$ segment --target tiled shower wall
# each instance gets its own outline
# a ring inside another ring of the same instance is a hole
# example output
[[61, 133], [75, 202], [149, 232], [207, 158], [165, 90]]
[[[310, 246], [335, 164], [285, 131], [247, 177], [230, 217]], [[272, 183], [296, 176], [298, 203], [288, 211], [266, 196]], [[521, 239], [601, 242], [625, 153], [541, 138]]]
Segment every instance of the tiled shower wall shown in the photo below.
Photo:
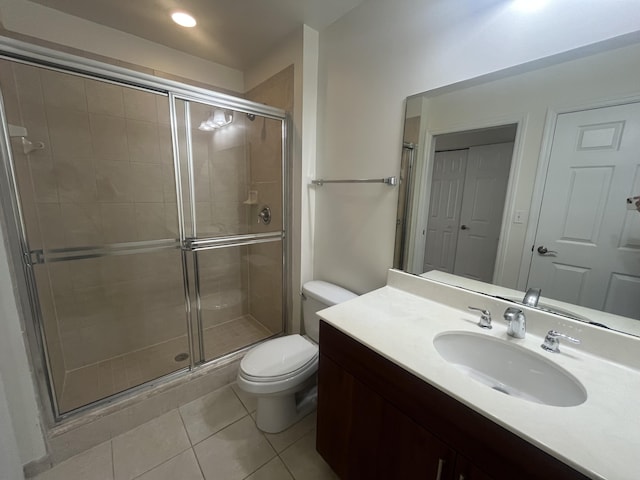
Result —
[[[248, 131], [250, 146], [251, 189], [258, 191], [259, 206], [269, 205], [274, 212], [280, 212], [282, 208], [282, 168], [277, 150], [282, 133], [278, 124], [256, 120]], [[278, 254], [279, 244], [257, 244], [249, 247], [249, 258], [272, 259], [267, 262], [249, 262], [249, 313], [261, 323], [273, 331], [279, 331], [283, 314], [281, 302], [283, 283], [272, 280], [279, 277], [282, 267]], [[294, 66], [291, 65], [248, 92], [246, 98], [253, 101], [278, 107], [288, 112], [293, 112], [294, 104]], [[271, 230], [281, 230], [283, 219], [277, 214], [269, 226]], [[255, 221], [251, 223], [253, 232], [265, 231], [267, 227]], [[291, 128], [290, 135], [296, 135]]]

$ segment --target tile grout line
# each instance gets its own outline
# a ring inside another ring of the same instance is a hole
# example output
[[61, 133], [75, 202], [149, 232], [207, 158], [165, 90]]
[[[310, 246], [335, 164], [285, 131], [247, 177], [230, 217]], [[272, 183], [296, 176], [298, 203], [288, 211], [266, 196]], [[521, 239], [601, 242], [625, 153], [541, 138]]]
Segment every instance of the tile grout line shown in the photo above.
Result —
[[[189, 447], [168, 458], [160, 463], [152, 467], [138, 475], [137, 475], [130, 480], [134, 480], [136, 479], [165, 464], [172, 460], [181, 455], [185, 452], [189, 450], [193, 450], [193, 446], [191, 445], [191, 441], [183, 419], [179, 411], [179, 408], [175, 408], [178, 412], [182, 424], [186, 434], [189, 441]], [[170, 411], [166, 413], [170, 413]], [[194, 454], [195, 457], [195, 451]]]
[[[189, 441], [190, 448], [194, 458], [196, 459], [196, 465], [198, 465], [198, 470], [200, 470], [200, 475], [202, 475], [202, 479], [205, 480], [207, 479], [204, 475], [204, 470], [202, 470], [202, 465], [200, 465], [200, 460], [196, 454], [195, 446], [191, 440], [191, 436], [189, 434], [189, 430], [187, 429], [187, 425], [184, 421], [184, 416], [183, 418], [182, 413], [180, 410], [180, 406], [176, 407], [178, 411], [178, 415], [180, 415], [180, 420], [182, 421], [182, 425], [187, 433], [187, 437]], [[186, 402], [185, 405], [189, 405]]]
[[115, 460], [114, 453], [113, 438], [111, 435], [111, 431], [110, 433], [110, 437], [109, 442], [111, 450], [111, 458], [112, 476], [113, 480], [115, 480]]

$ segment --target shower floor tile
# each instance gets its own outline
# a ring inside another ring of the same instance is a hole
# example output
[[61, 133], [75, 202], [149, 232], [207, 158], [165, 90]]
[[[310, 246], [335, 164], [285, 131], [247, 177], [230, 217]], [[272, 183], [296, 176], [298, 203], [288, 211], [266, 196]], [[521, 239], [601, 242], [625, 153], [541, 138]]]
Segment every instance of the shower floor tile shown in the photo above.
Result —
[[[175, 360], [178, 354], [188, 354], [187, 336], [185, 335], [131, 353], [67, 372], [65, 376], [62, 394], [59, 400], [59, 408], [61, 412], [66, 412], [186, 367], [189, 365], [189, 359]], [[216, 358], [257, 342], [274, 334], [248, 314], [221, 324], [205, 329], [203, 337], [205, 350], [205, 358], [208, 360]]]
[[205, 329], [203, 334], [205, 349], [205, 358], [208, 360], [219, 357], [272, 336], [273, 332], [270, 331], [250, 316], [247, 315], [230, 321]]

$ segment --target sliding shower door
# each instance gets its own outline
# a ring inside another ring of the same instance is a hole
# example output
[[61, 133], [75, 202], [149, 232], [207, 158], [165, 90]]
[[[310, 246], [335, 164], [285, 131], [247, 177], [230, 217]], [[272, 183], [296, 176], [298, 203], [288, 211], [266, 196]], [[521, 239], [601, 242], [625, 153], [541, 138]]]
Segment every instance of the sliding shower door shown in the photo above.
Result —
[[181, 182], [183, 212], [184, 244], [194, 269], [193, 298], [197, 329], [193, 336], [198, 340], [203, 362], [217, 358], [282, 332], [284, 327], [283, 318], [283, 120], [226, 109], [220, 106], [177, 98], [175, 104]]
[[0, 91], [10, 144], [6, 156], [7, 183], [12, 184], [12, 201], [3, 200], [3, 207], [16, 221], [38, 340], [46, 365], [55, 418], [132, 388], [227, 355], [283, 331], [285, 322], [284, 248], [284, 173], [285, 115], [279, 110], [197, 89], [197, 100], [174, 92], [192, 91], [172, 83], [166, 91], [147, 77], [148, 88], [8, 59], [0, 61]]
[[178, 225], [168, 95], [2, 60], [0, 81], [10, 133], [14, 170], [32, 273], [35, 309], [39, 310], [40, 324], [55, 401], [60, 414], [189, 366], [189, 347], [186, 328], [182, 262], [178, 241]]

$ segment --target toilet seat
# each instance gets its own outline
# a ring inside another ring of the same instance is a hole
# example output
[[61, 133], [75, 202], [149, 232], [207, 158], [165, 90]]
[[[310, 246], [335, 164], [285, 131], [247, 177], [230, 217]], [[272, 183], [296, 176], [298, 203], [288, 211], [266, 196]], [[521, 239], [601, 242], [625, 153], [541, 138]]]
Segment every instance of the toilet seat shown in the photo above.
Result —
[[301, 375], [305, 376], [307, 370], [315, 371], [318, 359], [318, 346], [300, 335], [294, 334], [267, 341], [249, 351], [241, 361], [240, 370], [242, 377], [252, 382], [277, 382]]

